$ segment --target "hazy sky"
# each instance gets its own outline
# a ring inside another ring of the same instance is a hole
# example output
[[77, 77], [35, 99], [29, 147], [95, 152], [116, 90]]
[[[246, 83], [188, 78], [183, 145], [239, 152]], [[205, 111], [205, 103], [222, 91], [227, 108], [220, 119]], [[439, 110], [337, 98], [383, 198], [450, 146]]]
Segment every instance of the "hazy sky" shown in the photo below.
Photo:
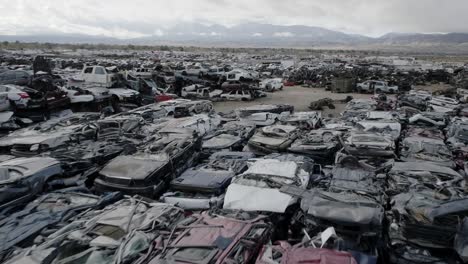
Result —
[[258, 22], [282, 25], [291, 25], [296, 24], [325, 27], [329, 29], [372, 36], [377, 36], [390, 32], [420, 32], [424, 33], [441, 32], [468, 32], [468, 0], [289, 0], [125, 0], [0, 0], [0, 34], [69, 33], [79, 33], [126, 38], [157, 34], [163, 34], [168, 27], [181, 22], [199, 22], [209, 24], [215, 23], [228, 26], [248, 22]]

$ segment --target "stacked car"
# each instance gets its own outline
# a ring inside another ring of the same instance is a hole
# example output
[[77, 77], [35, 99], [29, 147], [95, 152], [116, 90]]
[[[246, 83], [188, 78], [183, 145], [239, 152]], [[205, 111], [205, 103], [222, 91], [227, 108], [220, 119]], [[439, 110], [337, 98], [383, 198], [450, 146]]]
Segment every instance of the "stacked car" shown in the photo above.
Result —
[[[83, 61], [68, 63], [74, 69], [61, 71], [61, 79], [51, 73], [36, 73], [29, 88], [8, 84], [3, 86], [4, 110], [13, 107], [15, 112], [36, 104], [48, 109], [43, 123], [34, 124], [19, 116], [0, 115], [6, 126], [18, 126], [0, 140], [0, 263], [136, 263], [140, 264], [251, 263], [267, 264], [295, 263], [348, 263], [357, 264], [462, 263], [468, 261], [468, 198], [466, 194], [468, 127], [459, 99], [420, 91], [412, 91], [397, 96], [380, 94], [403, 91], [386, 81], [364, 81], [381, 77], [363, 76], [364, 87], [378, 93], [369, 99], [345, 99], [346, 107], [341, 115], [328, 118], [320, 111], [295, 112], [293, 106], [285, 104], [254, 105], [250, 103], [229, 113], [215, 113], [215, 104], [203, 97], [218, 89], [224, 89], [224, 97], [251, 94], [256, 88], [257, 74], [241, 64], [234, 71], [222, 64], [231, 60], [223, 55], [203, 55], [191, 57], [185, 53], [170, 52], [163, 56], [174, 60], [149, 63], [154, 59], [116, 63], [117, 59], [87, 61], [79, 76], [75, 76]], [[289, 80], [322, 82], [325, 86], [334, 70], [316, 70], [311, 65], [289, 70]], [[67, 96], [74, 103], [109, 99], [111, 108], [103, 105], [98, 113], [60, 111]], [[259, 67], [265, 76], [276, 77], [287, 69], [272, 63]], [[174, 99], [153, 103], [154, 96], [175, 93], [198, 99]], [[261, 84], [268, 90], [281, 89], [276, 78]], [[123, 79], [115, 64], [129, 71]], [[331, 101], [322, 99], [329, 107]]]

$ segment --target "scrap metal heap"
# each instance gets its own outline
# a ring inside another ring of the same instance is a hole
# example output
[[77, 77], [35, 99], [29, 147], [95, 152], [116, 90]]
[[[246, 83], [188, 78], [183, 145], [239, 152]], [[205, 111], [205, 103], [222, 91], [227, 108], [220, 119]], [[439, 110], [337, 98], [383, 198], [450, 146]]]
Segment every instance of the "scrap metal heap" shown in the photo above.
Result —
[[[398, 264], [421, 263], [468, 263], [468, 190], [466, 184], [468, 173], [468, 110], [463, 90], [451, 98], [413, 90], [393, 96], [376, 95], [371, 99], [345, 99], [346, 106], [339, 118], [325, 118], [319, 110], [326, 106], [335, 108], [330, 99], [311, 103], [312, 112], [295, 112], [292, 105], [252, 105], [227, 113], [214, 113], [213, 98], [249, 100], [263, 96], [255, 83], [258, 78], [253, 72], [217, 67], [208, 70], [197, 64], [181, 65], [160, 65], [152, 71], [142, 68], [134, 69], [126, 80], [134, 90], [140, 89], [140, 97], [122, 87], [104, 87], [59, 89], [62, 80], [49, 73], [45, 76], [35, 76], [30, 84], [32, 103], [42, 102], [33, 95], [45, 89], [53, 90], [58, 100], [42, 107], [50, 110], [71, 102], [59, 100], [67, 93], [77, 100], [93, 96], [94, 100], [109, 99], [112, 110], [99, 109], [99, 113], [75, 113], [68, 111], [39, 123], [31, 124], [24, 118], [12, 119], [12, 113], [0, 116], [10, 131], [0, 138], [0, 261], [10, 264], [96, 263], [179, 264], [223, 263], [294, 264], [305, 263]], [[326, 85], [334, 73], [351, 73], [360, 78], [382, 77], [361, 68], [344, 70], [301, 67], [296, 69], [275, 69], [272, 73], [289, 73], [288, 81], [309, 85]], [[98, 69], [120, 84], [111, 67], [91, 66], [89, 75]], [[262, 84], [270, 90], [283, 90], [282, 83], [272, 79]], [[407, 78], [424, 80], [428, 76], [412, 73], [405, 76], [394, 75], [401, 84]], [[172, 92], [181, 93], [198, 100], [172, 99]], [[465, 84], [464, 74], [458, 72], [456, 83]], [[70, 78], [78, 83], [87, 81]]]

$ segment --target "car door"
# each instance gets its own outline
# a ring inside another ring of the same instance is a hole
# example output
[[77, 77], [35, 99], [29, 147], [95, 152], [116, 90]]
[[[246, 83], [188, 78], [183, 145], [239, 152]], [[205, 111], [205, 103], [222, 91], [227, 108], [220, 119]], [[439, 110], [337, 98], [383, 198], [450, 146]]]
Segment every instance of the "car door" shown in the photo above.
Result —
[[93, 76], [94, 78], [93, 73], [93, 67], [85, 67], [83, 71], [83, 76], [82, 76], [85, 81], [90, 82], [95, 82]]
[[234, 99], [236, 95], [236, 91], [232, 91], [230, 92], [226, 95], [226, 98], [229, 100], [234, 100]]
[[21, 71], [17, 71], [16, 73], [15, 71], [15, 81], [14, 81], [16, 85], [27, 85], [28, 83], [29, 78], [29, 74], [26, 72]]
[[382, 91], [384, 89], [384, 85], [383, 82], [375, 82], [375, 88], [376, 92], [378, 90]]

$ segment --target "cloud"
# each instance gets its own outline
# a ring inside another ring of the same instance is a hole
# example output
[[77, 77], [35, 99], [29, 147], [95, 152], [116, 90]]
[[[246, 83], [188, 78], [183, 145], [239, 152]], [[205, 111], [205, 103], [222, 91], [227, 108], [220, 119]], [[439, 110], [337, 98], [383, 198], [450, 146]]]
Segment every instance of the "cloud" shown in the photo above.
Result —
[[276, 32], [272, 35], [275, 37], [293, 37], [294, 35], [293, 33], [289, 32]]
[[[271, 0], [238, 0], [234, 1], [220, 0], [131, 0], [94, 1], [90, 0], [14, 0], [0, 6], [0, 34], [72, 33], [110, 36], [121, 38], [128, 38], [151, 35], [160, 35], [175, 25], [189, 22], [198, 22], [206, 24], [219, 24], [227, 26], [250, 22], [257, 22], [284, 25], [303, 25], [316, 26], [353, 33], [375, 36], [390, 32], [468, 32], [468, 0], [452, 0], [443, 2], [439, 0], [389, 0], [385, 1], [365, 0], [297, 0], [293, 1]], [[4, 3], [8, 0], [0, 0]]]

